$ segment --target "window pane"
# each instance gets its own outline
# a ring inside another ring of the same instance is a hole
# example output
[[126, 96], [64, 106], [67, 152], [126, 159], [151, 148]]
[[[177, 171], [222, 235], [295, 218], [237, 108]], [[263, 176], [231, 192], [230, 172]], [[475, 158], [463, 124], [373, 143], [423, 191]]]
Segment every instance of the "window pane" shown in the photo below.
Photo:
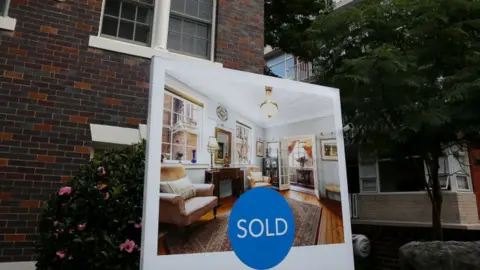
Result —
[[181, 38], [180, 34], [172, 32], [169, 32], [168, 36], [167, 47], [169, 49], [180, 51], [181, 47]]
[[194, 54], [194, 39], [192, 36], [182, 35], [182, 46], [181, 50], [184, 52], [191, 54]]
[[165, 160], [170, 160], [171, 158], [171, 152], [172, 148], [171, 144], [169, 144], [163, 143], [162, 146], [162, 155], [163, 155]]
[[129, 39], [133, 39], [133, 35], [134, 23], [125, 21], [121, 21], [120, 24], [119, 34], [118, 36], [122, 38]]
[[213, 8], [211, 1], [207, 1], [207, 2], [200, 1], [199, 4], [199, 13], [198, 17], [206, 20], [211, 21]]
[[163, 125], [165, 125], [170, 126], [171, 124], [171, 114], [173, 114], [169, 111], [165, 111], [164, 109], [163, 116]]
[[197, 135], [192, 133], [188, 133], [187, 136], [187, 146], [190, 146], [195, 147], [197, 144]]
[[142, 7], [143, 6], [138, 6], [137, 15], [136, 21], [141, 23], [150, 24], [152, 20], [153, 12], [154, 11], [150, 8]]
[[361, 178], [376, 178], [377, 174], [377, 171], [376, 164], [360, 164], [359, 167], [359, 174]]
[[170, 31], [174, 31], [180, 33], [182, 29], [182, 21], [178, 19], [171, 17], [170, 18], [169, 25], [169, 29]]
[[106, 0], [104, 13], [108, 15], [119, 17], [120, 4], [120, 0]]
[[117, 31], [118, 19], [108, 17], [104, 16], [102, 26], [102, 33], [104, 34], [113, 36], [117, 36]]
[[184, 101], [174, 97], [173, 100], [173, 111], [177, 114], [183, 115], [184, 103]]
[[170, 128], [163, 128], [162, 133], [162, 142], [165, 143], [169, 143], [173, 142], [171, 140], [171, 132]]
[[148, 26], [137, 24], [136, 26], [135, 37], [135, 41], [144, 43], [148, 43], [149, 41], [150, 31], [150, 27]]
[[172, 0], [171, 3], [171, 10], [179, 12], [184, 13], [185, 5], [185, 0]]
[[195, 39], [195, 54], [198, 55], [206, 57], [208, 56], [208, 41], [203, 39]]
[[[196, 147], [187, 147], [186, 160], [191, 161], [193, 158], [193, 154], [192, 150], [196, 150]], [[198, 152], [196, 158], [197, 160], [198, 158]]]
[[132, 20], [132, 21], [135, 20], [136, 6], [135, 4], [124, 1], [123, 3], [122, 1], [122, 8], [121, 17], [125, 19]]
[[198, 17], [198, 1], [196, 0], [186, 0], [185, 10], [185, 14], [187, 14], [193, 16]]
[[376, 178], [362, 178], [361, 181], [361, 187], [363, 192], [376, 192], [377, 190], [377, 185]]
[[185, 149], [184, 145], [176, 145], [174, 144], [173, 146], [172, 159], [177, 160], [185, 160]]
[[186, 21], [184, 21], [183, 24], [182, 33], [185, 35], [195, 36], [196, 34], [196, 24]]
[[469, 188], [468, 180], [467, 176], [462, 175], [458, 175], [456, 176], [458, 189], [463, 190], [468, 190]]
[[173, 135], [173, 142], [174, 144], [185, 145], [186, 143], [186, 132], [175, 132]]
[[172, 96], [168, 94], [164, 94], [164, 110], [168, 110], [170, 111], [172, 110], [172, 106], [173, 98]]
[[423, 191], [425, 188], [425, 172], [422, 159], [418, 159], [399, 160], [379, 161], [379, 168], [380, 188], [382, 192], [396, 192], [419, 191]]

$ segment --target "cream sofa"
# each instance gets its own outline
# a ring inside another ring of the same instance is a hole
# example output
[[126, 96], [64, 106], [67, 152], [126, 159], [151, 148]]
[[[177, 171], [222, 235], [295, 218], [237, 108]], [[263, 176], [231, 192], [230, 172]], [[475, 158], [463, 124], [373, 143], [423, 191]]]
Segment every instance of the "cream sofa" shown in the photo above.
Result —
[[[160, 197], [159, 206], [160, 210], [159, 215], [159, 222], [164, 223], [172, 224], [180, 226], [187, 227], [212, 210], [215, 219], [216, 217], [216, 211], [218, 204], [218, 200], [216, 196], [213, 196], [214, 186], [213, 184], [194, 184], [196, 196], [186, 200], [182, 197], [178, 195], [169, 193], [164, 193], [160, 192]], [[185, 168], [180, 166], [178, 167], [161, 167], [161, 182], [166, 181], [172, 181], [177, 180], [185, 176]]]

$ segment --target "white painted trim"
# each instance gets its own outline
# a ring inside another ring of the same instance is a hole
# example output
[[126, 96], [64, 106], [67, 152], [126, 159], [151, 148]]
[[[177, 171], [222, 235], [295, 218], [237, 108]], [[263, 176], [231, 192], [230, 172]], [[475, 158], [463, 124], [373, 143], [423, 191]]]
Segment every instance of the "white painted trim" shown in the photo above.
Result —
[[11, 270], [34, 270], [36, 269], [35, 264], [35, 262], [30, 262], [30, 261], [28, 262], [14, 262], [4, 263], [0, 263], [0, 269]]
[[15, 18], [0, 16], [0, 29], [4, 30], [13, 31], [15, 30], [16, 24], [16, 20]]
[[187, 169], [208, 169], [210, 165], [201, 163], [203, 164], [195, 163], [197, 164], [189, 163], [170, 163], [164, 162], [162, 165], [162, 167], [166, 168], [179, 167], [183, 167]]
[[208, 60], [185, 55], [169, 52], [168, 50], [159, 48], [153, 48], [136, 44], [126, 42], [105, 37], [99, 36], [95, 36], [91, 35], [89, 38], [89, 43], [87, 44], [91, 47], [126, 54], [136, 56], [144, 58], [151, 58], [154, 56], [160, 56], [171, 60], [196, 61], [199, 63], [203, 63], [220, 67], [224, 67], [222, 63], [214, 62]]
[[255, 123], [258, 125], [263, 128], [270, 128], [274, 127], [287, 125], [289, 124], [301, 122], [315, 119], [324, 117], [329, 116], [334, 114], [333, 110], [327, 110], [323, 111], [320, 111], [320, 112], [316, 114], [298, 118], [282, 122], [283, 123], [275, 124], [270, 124]]
[[137, 129], [120, 127], [116, 126], [101, 125], [97, 124], [90, 124], [90, 128], [92, 141], [93, 144], [98, 143], [110, 144], [123, 145], [128, 145], [138, 143], [140, 139], [139, 130]]
[[[356, 219], [352, 219], [351, 222], [352, 224], [373, 225], [393, 226], [402, 227], [430, 227], [433, 225], [429, 222], [408, 222], [398, 221], [376, 220], [368, 220]], [[442, 223], [442, 227], [452, 229], [457, 229], [476, 230], [480, 230], [480, 223], [476, 224], [470, 224]]]
[[212, 1], [213, 10], [212, 13], [211, 30], [210, 28], [211, 34], [211, 38], [210, 55], [210, 59], [213, 63], [215, 59], [215, 51], [216, 31], [216, 27], [217, 23], [216, 19], [217, 19], [216, 13], [217, 9], [217, 5], [218, 1]]

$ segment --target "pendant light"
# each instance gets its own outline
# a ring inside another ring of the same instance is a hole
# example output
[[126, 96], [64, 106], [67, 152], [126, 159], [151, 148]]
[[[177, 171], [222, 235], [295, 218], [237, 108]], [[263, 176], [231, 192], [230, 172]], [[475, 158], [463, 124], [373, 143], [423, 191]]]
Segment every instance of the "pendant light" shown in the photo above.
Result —
[[272, 87], [267, 86], [265, 87], [266, 95], [267, 99], [260, 105], [261, 110], [269, 119], [274, 116], [278, 113], [278, 107], [277, 103], [271, 100], [270, 99], [272, 92]]

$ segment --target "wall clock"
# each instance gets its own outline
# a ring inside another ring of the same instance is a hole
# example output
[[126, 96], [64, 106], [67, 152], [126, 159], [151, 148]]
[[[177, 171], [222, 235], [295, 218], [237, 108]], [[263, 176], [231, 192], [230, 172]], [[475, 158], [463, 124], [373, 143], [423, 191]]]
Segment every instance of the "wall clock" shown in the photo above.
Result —
[[216, 109], [216, 112], [219, 119], [225, 122], [226, 121], [228, 120], [228, 112], [226, 108], [222, 106], [218, 106]]

